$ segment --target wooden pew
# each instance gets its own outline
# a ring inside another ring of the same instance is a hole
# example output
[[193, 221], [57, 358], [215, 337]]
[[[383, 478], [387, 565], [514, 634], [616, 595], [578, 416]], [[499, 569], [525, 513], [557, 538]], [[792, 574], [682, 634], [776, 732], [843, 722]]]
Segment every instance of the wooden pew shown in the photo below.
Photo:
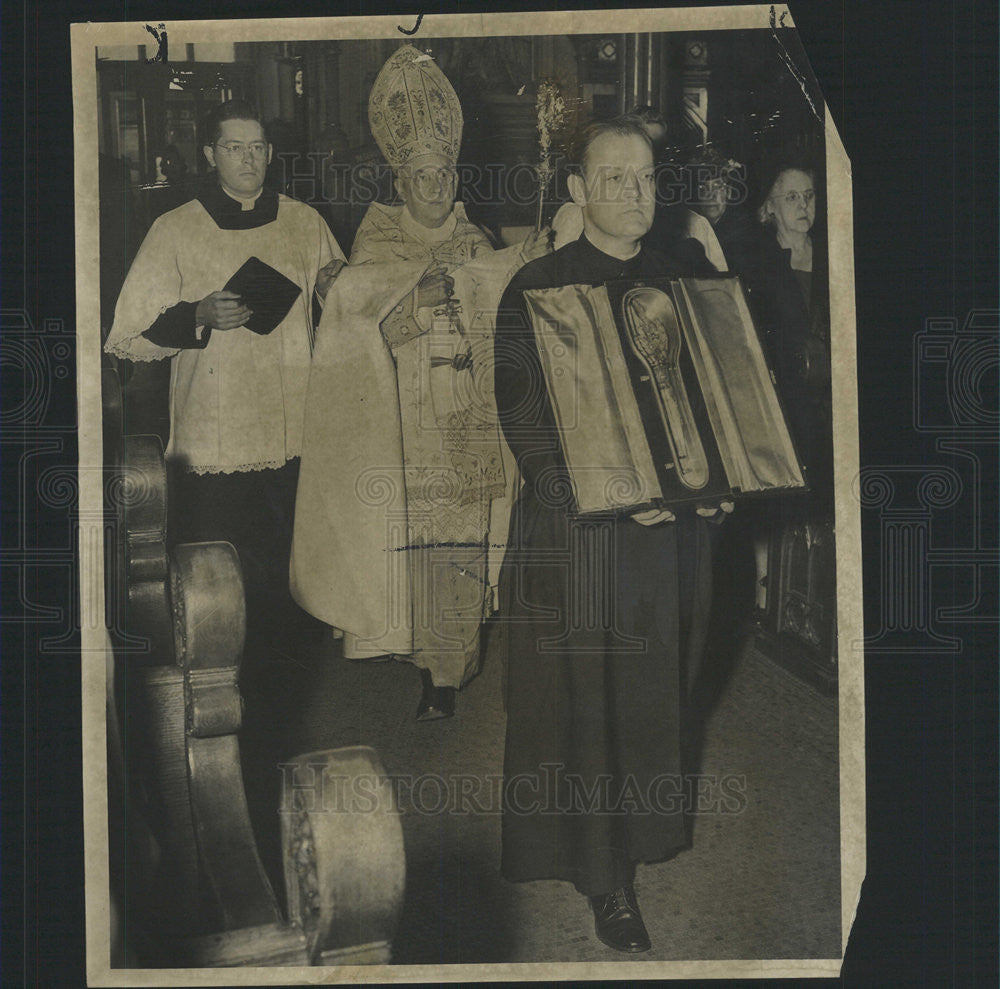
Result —
[[[246, 624], [242, 577], [235, 548], [224, 542], [167, 546], [167, 475], [159, 436], [120, 436], [120, 391], [113, 373], [105, 375], [105, 440], [109, 474], [109, 531], [117, 545], [109, 555], [108, 599], [120, 609], [113, 660], [109, 744], [121, 750], [109, 752], [112, 892], [127, 946], [123, 964], [141, 966], [330, 965], [388, 963], [403, 896], [405, 873], [401, 824], [391, 788], [374, 750], [361, 746], [302, 754], [286, 765], [280, 811], [287, 914], [283, 914], [257, 850], [244, 792], [238, 735], [242, 719], [239, 674]], [[341, 788], [331, 800], [333, 780]]]

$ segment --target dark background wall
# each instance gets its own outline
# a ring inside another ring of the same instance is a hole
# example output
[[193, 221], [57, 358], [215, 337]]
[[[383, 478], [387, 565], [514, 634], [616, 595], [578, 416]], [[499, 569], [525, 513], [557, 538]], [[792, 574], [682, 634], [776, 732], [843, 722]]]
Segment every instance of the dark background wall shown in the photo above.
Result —
[[[707, 142], [754, 170], [795, 150], [822, 158], [822, 96], [793, 32], [754, 31], [465, 38], [418, 37], [421, 49], [430, 51], [457, 91], [465, 119], [461, 162], [486, 174], [522, 177], [502, 186], [490, 181], [468, 181], [461, 194], [477, 219], [497, 233], [504, 226], [534, 223], [535, 205], [520, 191], [532, 189], [528, 170], [539, 161], [536, 95], [542, 80], [555, 82], [570, 111], [551, 149], [558, 159], [576, 124], [649, 104], [659, 108], [667, 119], [669, 152], [678, 160]], [[139, 242], [154, 217], [190, 197], [209, 169], [204, 154], [206, 115], [220, 102], [237, 96], [259, 109], [276, 152], [268, 177], [273, 186], [321, 207], [333, 196], [318, 178], [326, 166], [384, 165], [366, 121], [368, 94], [381, 65], [406, 39], [168, 45], [169, 63], [154, 61], [155, 43], [97, 47], [99, 138], [102, 165], [102, 213], [108, 220], [102, 256], [106, 279], [103, 321], [107, 321], [133, 244]], [[348, 220], [330, 219], [345, 251], [367, 203], [359, 202]], [[548, 219], [565, 191], [558, 186], [549, 190]], [[383, 177], [376, 194], [391, 198], [391, 184]], [[784, 61], [790, 59], [804, 80], [801, 86]], [[355, 199], [372, 195], [354, 188]]]

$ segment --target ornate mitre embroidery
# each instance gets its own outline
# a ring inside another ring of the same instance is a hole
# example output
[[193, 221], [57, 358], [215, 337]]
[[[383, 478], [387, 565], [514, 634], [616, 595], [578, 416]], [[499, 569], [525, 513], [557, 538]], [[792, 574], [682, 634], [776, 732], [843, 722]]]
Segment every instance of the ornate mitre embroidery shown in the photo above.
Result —
[[394, 168], [427, 154], [441, 155], [453, 164], [457, 163], [463, 125], [463, 117], [458, 98], [451, 84], [430, 56], [407, 44], [397, 50], [387, 61], [377, 76], [369, 97], [369, 121], [373, 137], [389, 164]]

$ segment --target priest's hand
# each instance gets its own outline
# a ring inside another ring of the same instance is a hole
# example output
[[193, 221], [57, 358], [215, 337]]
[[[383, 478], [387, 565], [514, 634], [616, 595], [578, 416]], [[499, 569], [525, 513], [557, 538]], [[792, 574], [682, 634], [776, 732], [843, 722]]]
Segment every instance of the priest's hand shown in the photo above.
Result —
[[229, 330], [243, 326], [252, 314], [251, 310], [242, 303], [238, 294], [225, 290], [221, 290], [210, 294], [199, 302], [196, 309], [196, 326], [203, 326], [219, 330]]
[[554, 231], [549, 225], [529, 234], [521, 245], [521, 253], [526, 263], [533, 260], [551, 253], [554, 240]]
[[447, 303], [453, 294], [454, 280], [447, 273], [447, 269], [442, 265], [426, 272], [416, 288], [416, 304], [418, 308], [442, 306]]
[[315, 287], [315, 291], [319, 298], [325, 300], [328, 290], [346, 263], [343, 259], [334, 259], [319, 269], [316, 280]]
[[699, 516], [710, 519], [721, 519], [725, 515], [731, 514], [734, 509], [734, 504], [731, 500], [726, 500], [717, 505], [700, 505], [696, 508], [696, 512]]
[[667, 510], [651, 509], [632, 514], [630, 517], [633, 521], [645, 526], [651, 526], [670, 521], [675, 521], [676, 517], [673, 513]]

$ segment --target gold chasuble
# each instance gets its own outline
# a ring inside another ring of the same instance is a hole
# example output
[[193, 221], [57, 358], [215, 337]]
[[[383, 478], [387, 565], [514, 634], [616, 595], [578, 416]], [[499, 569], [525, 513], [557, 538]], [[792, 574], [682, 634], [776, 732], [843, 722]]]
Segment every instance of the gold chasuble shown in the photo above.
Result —
[[[350, 261], [328, 293], [310, 378], [292, 557], [292, 592], [304, 609], [344, 632], [344, 655], [350, 659], [392, 654], [431, 672], [434, 686], [459, 688], [479, 671], [479, 629], [490, 605], [489, 543], [504, 543], [507, 521], [505, 475], [493, 391], [493, 325], [501, 293], [524, 260], [518, 247], [494, 252], [483, 232], [469, 221], [462, 204], [454, 204], [440, 227], [419, 224], [407, 206], [373, 203], [359, 228]], [[461, 111], [451, 85], [428, 57], [405, 45], [390, 58], [374, 85], [368, 109], [374, 137], [394, 168], [430, 157], [454, 165], [461, 134]], [[415, 289], [428, 270], [443, 267], [454, 282], [450, 304], [418, 308]], [[494, 500], [505, 507], [491, 516]]]
[[[345, 631], [345, 656], [359, 658], [390, 654], [412, 657], [414, 664], [431, 671], [436, 685], [460, 687], [478, 671], [480, 626], [489, 603], [488, 545], [506, 538], [506, 511], [491, 511], [495, 499], [506, 505], [506, 486], [493, 392], [493, 326], [500, 295], [522, 262], [518, 248], [495, 252], [458, 203], [443, 228], [431, 231], [414, 223], [404, 208], [373, 204], [359, 231], [351, 261], [330, 290], [319, 329], [307, 403], [305, 445], [300, 476], [292, 559], [292, 588], [298, 602], [315, 616]], [[454, 280], [457, 305], [434, 310], [414, 308], [414, 290], [424, 272], [443, 263]]]

